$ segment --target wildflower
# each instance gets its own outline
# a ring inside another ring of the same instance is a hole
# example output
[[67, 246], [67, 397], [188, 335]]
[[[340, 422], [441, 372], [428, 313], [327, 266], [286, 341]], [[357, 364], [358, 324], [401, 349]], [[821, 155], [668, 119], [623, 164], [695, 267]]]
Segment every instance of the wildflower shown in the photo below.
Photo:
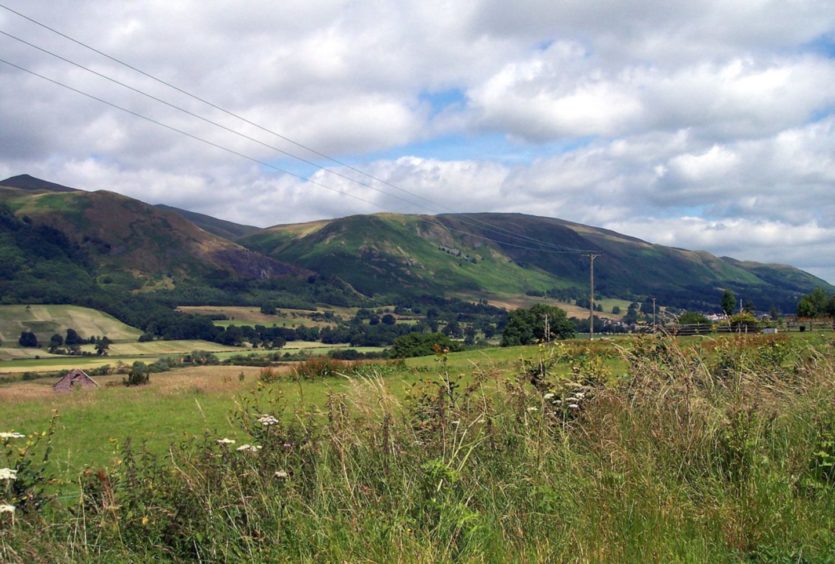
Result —
[[17, 479], [17, 471], [13, 469], [9, 468], [0, 468], [0, 480], [7, 480], [9, 481]]
[[258, 418], [258, 422], [263, 426], [267, 427], [278, 424], [279, 421], [272, 415], [264, 415]]
[[274, 477], [278, 478], [279, 479], [286, 479], [290, 476], [289, 475], [286, 471], [282, 470], [279, 470], [274, 473]]
[[235, 449], [239, 452], [250, 452], [255, 453], [262, 449], [262, 446], [258, 445], [245, 444], [240, 446]]
[[283, 443], [283, 448], [288, 449], [292, 447], [291, 443], [287, 442], [284, 442], [286, 443]]
[[451, 423], [456, 426], [460, 425], [460, 420], [453, 420]]
[[6, 504], [0, 504], [0, 514], [5, 513], [14, 513], [14, 512], [16, 508], [14, 505]]
[[585, 398], [585, 393], [581, 392], [577, 392], [576, 391], [575, 396], [577, 399], [581, 399]]
[[216, 441], [218, 444], [225, 445], [230, 445], [235, 443], [236, 441], [231, 439], [225, 438], [223, 438]]
[[571, 409], [579, 409], [579, 405], [575, 403], [571, 403], [567, 406]]
[[534, 412], [538, 411], [538, 408], [536, 407], [530, 407], [526, 409], [528, 410], [526, 411], [530, 412]]
[[16, 439], [25, 438], [25, 435], [15, 432], [0, 432], [0, 439]]
[[549, 400], [555, 397], [555, 394], [551, 392], [547, 393], [542, 397], [546, 400]]

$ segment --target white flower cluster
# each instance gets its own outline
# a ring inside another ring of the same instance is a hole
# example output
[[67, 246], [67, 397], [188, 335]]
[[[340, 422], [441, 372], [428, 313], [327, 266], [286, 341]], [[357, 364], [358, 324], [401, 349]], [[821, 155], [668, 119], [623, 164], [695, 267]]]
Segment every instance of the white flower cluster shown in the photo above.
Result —
[[16, 508], [14, 505], [6, 504], [0, 504], [0, 514], [7, 513], [14, 513], [14, 512]]
[[554, 392], [548, 392], [543, 396], [544, 400], [549, 401], [554, 405], [558, 407], [564, 406], [571, 410], [579, 410], [582, 402], [586, 397], [588, 388], [584, 387], [578, 387], [571, 393], [565, 396], [564, 399], [560, 399]]
[[290, 476], [289, 475], [286, 471], [282, 470], [279, 470], [274, 473], [274, 477], [278, 478], [279, 479], [286, 479]]
[[225, 438], [223, 438], [216, 441], [216, 442], [221, 445], [228, 445], [235, 444], [236, 441], [231, 439]]
[[0, 480], [5, 480], [7, 481], [16, 480], [17, 476], [17, 471], [13, 469], [9, 468], [0, 468]]
[[235, 449], [240, 452], [245, 452], [256, 453], [262, 449], [261, 445], [244, 444], [240, 446]]
[[15, 432], [0, 432], [0, 439], [18, 439], [25, 438], [25, 435]]
[[257, 421], [263, 426], [267, 427], [275, 425], [279, 423], [279, 422], [274, 416], [270, 415], [264, 415], [259, 417]]

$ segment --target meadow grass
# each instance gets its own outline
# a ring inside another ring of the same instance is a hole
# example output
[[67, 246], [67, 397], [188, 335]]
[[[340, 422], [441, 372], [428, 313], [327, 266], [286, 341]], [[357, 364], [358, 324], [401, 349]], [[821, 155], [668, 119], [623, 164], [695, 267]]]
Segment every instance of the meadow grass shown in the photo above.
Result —
[[[170, 389], [107, 390], [112, 418], [87, 425], [98, 429], [119, 427], [123, 413], [133, 444], [120, 448], [112, 465], [84, 472], [74, 483], [82, 492], [63, 502], [51, 501], [31, 463], [42, 444], [7, 453], [20, 470], [16, 522], [0, 524], [0, 559], [80, 561], [209, 560], [288, 561], [664, 561], [828, 561], [835, 553], [835, 374], [832, 340], [755, 336], [693, 341], [693, 345], [658, 336], [582, 347], [578, 342], [514, 350], [486, 351], [477, 365], [462, 355], [413, 360], [406, 366], [364, 364], [345, 378], [279, 378], [264, 386], [230, 377], [218, 379], [196, 369], [168, 382]], [[163, 451], [141, 448], [138, 431], [151, 420], [132, 420], [128, 403], [155, 407], [156, 418], [187, 427], [185, 403], [165, 404], [170, 397], [201, 402], [202, 428], [191, 436], [164, 436], [175, 444]], [[78, 395], [59, 408], [90, 411], [102, 396]], [[221, 416], [209, 399], [238, 393], [233, 409]], [[189, 394], [188, 378], [206, 378], [203, 391]], [[237, 441], [233, 446], [217, 443], [223, 436]]]

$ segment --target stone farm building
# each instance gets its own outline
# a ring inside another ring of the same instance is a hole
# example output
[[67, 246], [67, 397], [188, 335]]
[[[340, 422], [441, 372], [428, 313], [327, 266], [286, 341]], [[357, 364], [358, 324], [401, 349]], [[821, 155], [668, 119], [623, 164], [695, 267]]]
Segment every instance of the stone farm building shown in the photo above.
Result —
[[72, 389], [79, 388], [97, 388], [98, 384], [89, 376], [83, 371], [79, 369], [72, 369], [58, 381], [53, 387], [54, 391], [59, 392], [71, 391]]

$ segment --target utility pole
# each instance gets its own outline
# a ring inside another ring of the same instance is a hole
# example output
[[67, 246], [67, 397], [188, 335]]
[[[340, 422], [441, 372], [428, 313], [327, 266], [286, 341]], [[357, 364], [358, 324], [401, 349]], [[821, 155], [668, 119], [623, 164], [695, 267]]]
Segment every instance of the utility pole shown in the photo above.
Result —
[[592, 341], [594, 337], [594, 260], [601, 255], [597, 254], [589, 253], [588, 256], [590, 260], [590, 289], [589, 312], [589, 337]]
[[653, 307], [653, 333], [657, 332], [657, 325], [656, 304], [656, 297], [652, 297]]

